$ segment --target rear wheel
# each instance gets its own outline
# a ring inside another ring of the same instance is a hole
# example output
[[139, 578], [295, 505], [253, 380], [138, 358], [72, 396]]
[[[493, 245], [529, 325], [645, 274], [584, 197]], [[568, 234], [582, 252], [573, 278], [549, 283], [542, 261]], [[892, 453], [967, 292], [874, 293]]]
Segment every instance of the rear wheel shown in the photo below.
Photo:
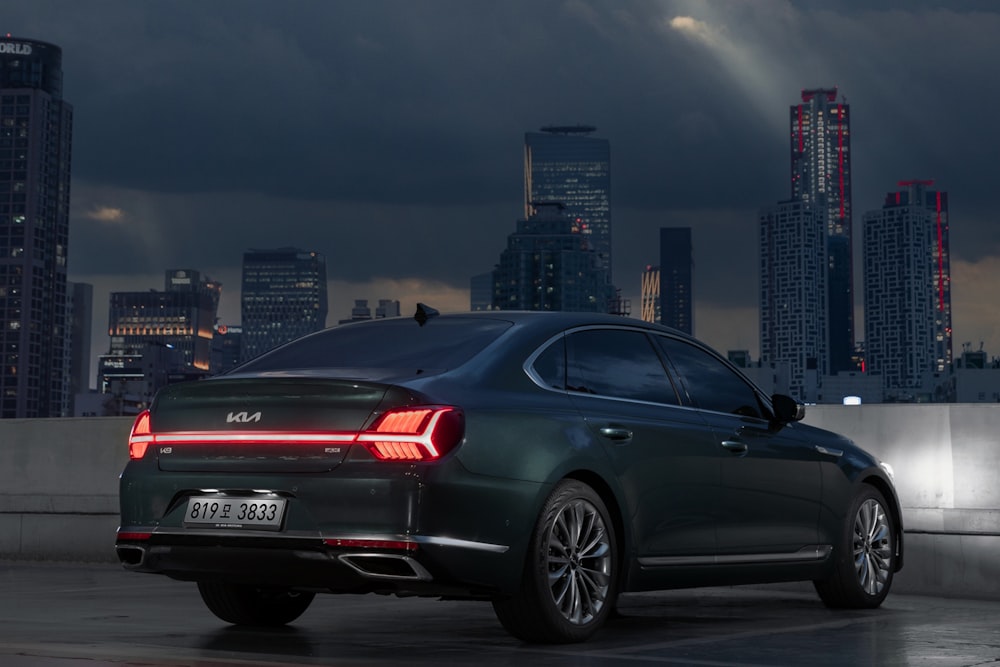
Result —
[[613, 610], [617, 596], [618, 576], [617, 547], [613, 527], [604, 503], [593, 489], [577, 480], [565, 480], [558, 484], [546, 502], [537, 522], [531, 542], [519, 591], [512, 597], [493, 601], [493, 606], [500, 622], [515, 637], [529, 642], [562, 643], [583, 641], [595, 633]]
[[814, 582], [818, 594], [827, 606], [839, 608], [874, 608], [880, 605], [889, 592], [895, 568], [896, 548], [896, 528], [894, 519], [882, 494], [873, 487], [865, 486], [853, 501], [840, 542], [836, 547], [834, 569], [828, 578]]
[[294, 621], [308, 608], [314, 597], [314, 593], [307, 593], [217, 582], [198, 582], [198, 588], [204, 602], [210, 611], [222, 620], [237, 625], [260, 626], [280, 626]]

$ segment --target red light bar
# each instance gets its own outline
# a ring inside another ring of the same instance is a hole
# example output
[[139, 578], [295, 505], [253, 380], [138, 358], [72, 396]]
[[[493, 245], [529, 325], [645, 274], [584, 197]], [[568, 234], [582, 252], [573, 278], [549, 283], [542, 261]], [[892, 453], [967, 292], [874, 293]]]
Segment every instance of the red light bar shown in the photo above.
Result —
[[414, 551], [418, 550], [419, 546], [417, 542], [406, 540], [361, 539], [324, 539], [325, 544], [332, 547], [353, 548], [381, 549], [410, 551]]
[[425, 406], [417, 408], [407, 408], [391, 410], [382, 415], [371, 428], [362, 433], [338, 431], [184, 431], [152, 433], [150, 412], [146, 410], [136, 417], [129, 439], [129, 459], [142, 459], [150, 446], [182, 444], [241, 444], [245, 445], [279, 443], [322, 444], [341, 444], [362, 443], [377, 459], [396, 461], [417, 461], [438, 459], [456, 446], [464, 436], [464, 419], [461, 410], [448, 406]]
[[393, 410], [386, 413], [367, 431], [357, 436], [357, 442], [364, 444], [375, 457], [381, 460], [404, 461], [436, 460], [460, 443], [464, 433], [464, 423], [461, 411], [452, 407], [434, 406], [408, 409]]
[[142, 541], [149, 540], [151, 536], [151, 533], [145, 532], [119, 532], [117, 535], [117, 541]]

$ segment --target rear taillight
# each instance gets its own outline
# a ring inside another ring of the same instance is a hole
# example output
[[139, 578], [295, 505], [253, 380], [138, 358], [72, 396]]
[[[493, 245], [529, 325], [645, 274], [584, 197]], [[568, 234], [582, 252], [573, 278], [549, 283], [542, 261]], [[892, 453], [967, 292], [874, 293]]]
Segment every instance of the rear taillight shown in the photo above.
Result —
[[368, 430], [356, 435], [350, 432], [228, 431], [182, 431], [153, 434], [149, 410], [137, 415], [129, 437], [129, 459], [142, 459], [150, 446], [186, 444], [265, 444], [276, 443], [349, 444], [353, 442], [362, 443], [377, 459], [396, 461], [423, 461], [439, 459], [457, 446], [464, 436], [464, 415], [458, 408], [447, 406], [428, 406], [390, 410], [381, 416]]
[[129, 455], [130, 459], [143, 459], [148, 446], [153, 440], [153, 435], [151, 434], [149, 410], [145, 410], [137, 416], [132, 428], [129, 439]]
[[417, 408], [407, 408], [391, 410], [382, 415], [370, 428], [358, 436], [357, 441], [363, 444], [377, 459], [396, 461], [423, 461], [439, 459], [457, 446], [464, 436], [464, 415], [458, 408], [446, 406], [426, 406]]

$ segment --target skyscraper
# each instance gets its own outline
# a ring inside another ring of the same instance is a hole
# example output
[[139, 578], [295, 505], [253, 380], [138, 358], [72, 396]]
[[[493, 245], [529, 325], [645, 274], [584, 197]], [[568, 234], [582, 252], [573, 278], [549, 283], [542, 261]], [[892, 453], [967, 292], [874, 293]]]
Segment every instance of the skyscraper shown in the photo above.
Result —
[[67, 263], [69, 220], [72, 107], [62, 99], [62, 52], [58, 46], [34, 40], [6, 37], [0, 39], [0, 418], [56, 417], [69, 415], [69, 311], [67, 305]]
[[589, 312], [606, 312], [615, 290], [604, 279], [597, 254], [585, 239], [577, 219], [566, 215], [565, 207], [559, 203], [537, 204], [532, 215], [517, 222], [517, 231], [508, 237], [508, 247], [502, 252], [499, 264], [493, 273], [494, 294], [493, 307], [502, 310], [539, 310]]
[[827, 301], [826, 234], [813, 208], [806, 202], [793, 200], [781, 202], [760, 212], [760, 339], [762, 364], [787, 365], [789, 372], [788, 392], [801, 401], [817, 402], [820, 377], [828, 372]]
[[837, 89], [802, 90], [801, 103], [790, 107], [791, 180], [791, 199], [809, 204], [826, 233], [828, 263], [827, 289], [829, 374], [853, 369], [854, 332], [852, 242], [852, 218], [850, 128], [850, 107], [845, 101], [837, 102]]
[[868, 373], [882, 376], [884, 390], [888, 398], [934, 392], [933, 376], [948, 371], [952, 362], [952, 332], [950, 286], [950, 248], [947, 192], [930, 190], [933, 181], [912, 180], [899, 182], [901, 190], [889, 193], [881, 210], [867, 212], [864, 217], [864, 308], [866, 328], [866, 363]]
[[612, 231], [610, 201], [610, 149], [608, 140], [588, 136], [597, 130], [591, 126], [550, 126], [541, 128], [540, 132], [525, 133], [524, 175], [525, 183], [524, 203], [526, 219], [532, 215], [536, 203], [560, 203], [564, 205], [567, 216], [578, 221], [581, 233], [586, 237], [597, 254], [599, 268], [605, 271], [608, 284], [612, 282]]
[[823, 376], [854, 369], [854, 350], [850, 130], [850, 107], [837, 99], [838, 91], [834, 89], [802, 90], [800, 104], [790, 107], [790, 198], [760, 212], [760, 335], [762, 363], [788, 365], [791, 393], [800, 400], [819, 400]]
[[177, 368], [166, 369], [170, 371], [199, 371], [207, 374], [210, 368], [212, 341], [222, 285], [207, 278], [203, 279], [198, 271], [183, 269], [174, 269], [166, 271], [164, 291], [112, 292], [110, 296], [109, 314], [110, 356], [141, 355], [149, 344], [166, 346], [176, 351]]
[[249, 360], [277, 346], [300, 336], [325, 328], [328, 311], [328, 300], [325, 257], [321, 253], [286, 247], [281, 249], [250, 250], [244, 253], [242, 274], [241, 313], [243, 336], [243, 360]]
[[692, 293], [693, 259], [692, 234], [690, 227], [660, 228], [660, 322], [664, 324], [689, 334], [693, 334], [693, 314]]

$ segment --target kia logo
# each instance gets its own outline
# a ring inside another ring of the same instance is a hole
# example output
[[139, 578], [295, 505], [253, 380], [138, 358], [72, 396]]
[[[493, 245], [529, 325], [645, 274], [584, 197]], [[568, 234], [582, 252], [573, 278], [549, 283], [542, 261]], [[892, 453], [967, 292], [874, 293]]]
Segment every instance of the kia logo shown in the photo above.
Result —
[[232, 412], [228, 413], [226, 420], [227, 423], [244, 423], [259, 422], [263, 414], [259, 411], [251, 414], [246, 411], [240, 412]]

